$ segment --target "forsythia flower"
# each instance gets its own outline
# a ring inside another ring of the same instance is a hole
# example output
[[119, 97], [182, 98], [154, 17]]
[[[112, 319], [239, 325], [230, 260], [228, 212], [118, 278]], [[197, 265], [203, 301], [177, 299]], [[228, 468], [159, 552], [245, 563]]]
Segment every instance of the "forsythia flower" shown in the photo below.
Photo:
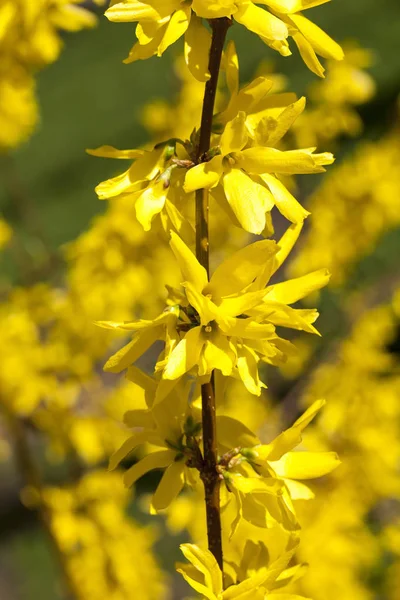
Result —
[[276, 121], [276, 131], [271, 134], [269, 118], [260, 120], [255, 135], [257, 142], [253, 145], [248, 145], [249, 137], [246, 125], [246, 114], [242, 111], [231, 121], [227, 123], [219, 144], [220, 154], [188, 170], [185, 180], [184, 188], [186, 192], [207, 188], [214, 188], [221, 184], [225, 197], [241, 226], [247, 231], [257, 234], [261, 234], [266, 225], [266, 214], [275, 205], [285, 217], [294, 223], [301, 222], [309, 214], [288, 191], [284, 185], [275, 175], [307, 174], [325, 172], [323, 166], [333, 162], [333, 157], [330, 153], [314, 154], [314, 148], [288, 151], [281, 151], [273, 147], [287, 131], [292, 121], [292, 110], [281, 112]]
[[[333, 452], [310, 452], [306, 451], [294, 452], [291, 451], [302, 442], [302, 433], [326, 401], [316, 401], [291, 427], [283, 432], [269, 444], [256, 446], [252, 448], [242, 448], [230, 459], [232, 467], [223, 473], [227, 488], [235, 497], [237, 505], [237, 515], [232, 525], [232, 534], [234, 533], [241, 517], [259, 527], [273, 526], [274, 520], [290, 531], [298, 527], [292, 500], [306, 500], [314, 497], [308, 486], [296, 480], [317, 478], [332, 472], [340, 463], [337, 454]], [[246, 468], [245, 459], [252, 468]]]
[[[125, 485], [129, 487], [147, 472], [154, 469], [166, 468], [163, 476], [152, 499], [152, 509], [158, 511], [167, 508], [180, 492], [185, 483], [195, 486], [197, 482], [196, 471], [193, 467], [198, 466], [198, 453], [199, 447], [197, 439], [201, 432], [201, 411], [197, 406], [199, 398], [194, 398], [189, 404], [188, 399], [191, 382], [187, 384], [180, 382], [162, 403], [155, 403], [157, 387], [157, 381], [132, 366], [128, 372], [128, 377], [135, 386], [135, 396], [144, 397], [146, 408], [139, 408], [125, 412], [124, 421], [127, 426], [137, 431], [114, 453], [110, 460], [110, 469], [114, 469], [126, 456], [145, 443], [151, 444], [151, 451], [126, 471], [124, 477]], [[219, 444], [221, 454], [238, 443], [257, 443], [257, 438], [250, 430], [237, 420], [226, 416], [218, 416], [217, 421]]]
[[325, 172], [324, 166], [332, 163], [334, 159], [331, 153], [314, 153], [315, 147], [281, 152], [276, 147], [305, 108], [305, 98], [296, 100], [293, 94], [269, 94], [273, 82], [264, 77], [259, 77], [239, 90], [238, 81], [239, 77], [235, 47], [232, 42], [228, 46], [225, 56], [227, 78], [231, 93], [231, 98], [226, 108], [216, 117], [215, 129], [219, 130], [224, 126], [222, 135], [214, 134], [212, 141], [212, 147], [208, 156], [202, 157], [203, 162], [196, 165], [193, 158], [196, 153], [193, 137], [185, 142], [175, 138], [157, 145], [152, 151], [132, 150], [119, 150], [106, 146], [88, 152], [93, 155], [123, 159], [134, 159], [134, 163], [123, 173], [98, 185], [96, 191], [100, 199], [130, 198], [135, 205], [137, 218], [147, 232], [150, 228], [155, 215], [160, 214], [164, 226], [168, 224], [189, 240], [193, 237], [190, 222], [183, 216], [188, 203], [188, 195], [196, 190], [208, 188], [217, 202], [233, 220], [235, 224], [254, 234], [270, 234], [270, 212], [274, 206], [292, 223], [302, 222], [309, 214], [290, 193], [280, 178], [293, 175]]
[[[289, 549], [277, 560], [268, 565], [267, 558], [265, 563], [254, 569], [253, 573], [247, 578], [231, 585], [224, 590], [223, 574], [212, 553], [208, 550], [204, 550], [193, 544], [181, 544], [181, 549], [185, 557], [191, 564], [187, 565], [178, 562], [177, 570], [184, 578], [190, 586], [204, 598], [211, 600], [296, 600], [302, 600], [303, 597], [293, 594], [281, 592], [282, 583], [290, 582], [293, 575], [290, 569], [286, 570], [288, 564], [293, 555], [298, 542], [293, 538], [288, 543]], [[252, 556], [254, 563], [257, 556]], [[247, 547], [246, 555], [250, 554]]]
[[178, 208], [185, 194], [182, 189], [184, 176], [182, 169], [177, 169], [177, 163], [171, 160], [175, 156], [176, 148], [175, 144], [163, 143], [155, 147], [152, 151], [134, 150], [119, 150], [109, 146], [104, 146], [87, 152], [94, 156], [122, 159], [134, 159], [132, 166], [124, 173], [101, 183], [96, 188], [96, 193], [100, 199], [112, 199], [123, 198], [132, 200], [135, 206], [136, 214], [138, 220], [146, 231], [150, 230], [154, 217], [161, 212], [164, 208], [172, 224], [176, 225], [178, 232], [183, 225], [184, 220]]
[[354, 267], [360, 259], [373, 251], [379, 240], [387, 231], [399, 226], [400, 220], [400, 180], [396, 166], [400, 147], [398, 131], [396, 130], [376, 142], [365, 143], [357, 149], [356, 153], [348, 158], [331, 174], [313, 194], [308, 205], [314, 217], [311, 226], [300, 245], [296, 258], [290, 266], [290, 273], [294, 276], [301, 275], [309, 269], [325, 265], [334, 274], [332, 284], [343, 285]]
[[[95, 26], [96, 18], [94, 14], [80, 5], [84, 0], [0, 0], [0, 150], [15, 147], [30, 135], [37, 122], [37, 112], [34, 75], [37, 69], [55, 61], [59, 56], [63, 43], [59, 30], [78, 31], [86, 27]], [[103, 4], [103, 0], [97, 0], [97, 4]]]
[[[328, 35], [303, 15], [301, 11], [323, 3], [330, 0], [266, 0], [262, 2], [254, 3], [249, 0], [189, 0], [185, 2], [178, 0], [159, 1], [113, 0], [105, 15], [112, 21], [121, 22], [137, 22], [136, 34], [138, 41], [133, 47], [125, 62], [132, 62], [139, 59], [147, 59], [154, 55], [161, 56], [166, 49], [184, 35], [185, 39], [185, 57], [192, 74], [203, 82], [208, 78], [207, 63], [210, 36], [202, 23], [202, 19], [217, 19], [224, 18], [233, 19], [258, 35], [264, 43], [286, 56], [291, 54], [287, 38], [292, 36], [306, 65], [319, 76], [323, 76], [324, 70], [316, 55], [339, 60], [343, 59], [343, 50]], [[256, 6], [263, 3], [267, 9]]]
[[259, 395], [264, 384], [258, 378], [258, 364], [260, 360], [270, 364], [278, 364], [292, 349], [291, 344], [277, 335], [276, 325], [317, 333], [312, 324], [319, 314], [314, 310], [293, 308], [289, 306], [313, 291], [320, 289], [329, 281], [329, 273], [325, 270], [316, 271], [301, 278], [265, 287], [272, 275], [289, 252], [294, 240], [289, 230], [289, 237], [280, 241], [281, 247], [271, 240], [261, 240], [238, 251], [218, 267], [209, 281], [205, 270], [199, 263], [192, 252], [176, 234], [171, 233], [171, 247], [179, 263], [184, 280], [184, 295], [179, 291], [173, 293], [178, 303], [170, 307], [153, 321], [140, 320], [130, 323], [98, 322], [103, 327], [137, 332], [132, 341], [108, 361], [104, 370], [119, 372], [134, 362], [159, 338], [166, 341], [165, 353], [156, 366], [156, 371], [162, 371], [162, 378], [158, 390], [161, 397], [168, 380], [177, 380], [186, 373], [196, 370], [199, 376], [208, 378], [213, 370], [217, 369], [227, 376], [232, 375], [241, 379], [251, 393]]
[[[156, 561], [152, 551], [152, 545], [155, 541], [154, 531], [140, 526], [125, 513], [130, 498], [118, 475], [99, 470], [94, 470], [84, 476], [74, 486], [66, 488], [43, 488], [42, 500], [48, 513], [52, 533], [63, 555], [64, 567], [74, 586], [74, 595], [77, 600], [119, 600], [133, 598], [132, 591], [140, 589], [140, 600], [164, 600], [167, 596], [167, 587], [164, 575]], [[131, 567], [140, 556], [140, 567]]]

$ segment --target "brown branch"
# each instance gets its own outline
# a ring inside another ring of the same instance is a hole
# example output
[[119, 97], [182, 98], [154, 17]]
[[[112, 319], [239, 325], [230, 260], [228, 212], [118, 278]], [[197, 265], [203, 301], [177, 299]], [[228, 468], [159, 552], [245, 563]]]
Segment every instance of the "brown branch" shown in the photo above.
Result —
[[53, 531], [52, 524], [52, 516], [50, 511], [46, 506], [43, 499], [43, 487], [42, 478], [34, 458], [28, 441], [26, 427], [22, 420], [7, 409], [5, 405], [2, 407], [5, 415], [13, 446], [16, 466], [26, 485], [34, 489], [40, 498], [37, 511], [42, 527], [47, 537], [49, 545], [58, 562], [63, 579], [64, 587], [68, 600], [74, 600], [79, 598], [79, 591], [73, 579], [70, 575], [64, 554]]
[[[222, 538], [220, 506], [220, 478], [217, 468], [217, 459], [216, 411], [215, 398], [214, 379], [212, 374], [210, 382], [202, 385], [201, 391], [202, 401], [202, 422], [204, 457], [201, 476], [204, 485], [208, 542], [209, 550], [213, 553], [222, 571], [223, 567]], [[211, 76], [205, 87], [199, 142], [196, 155], [196, 162], [200, 163], [206, 160], [207, 154], [210, 148], [214, 107], [222, 55], [227, 32], [230, 25], [230, 20], [226, 18], [210, 20], [212, 31], [212, 39], [209, 60], [209, 71]], [[209, 277], [209, 197], [208, 190], [197, 190], [196, 195], [196, 255], [201, 265], [204, 266]]]

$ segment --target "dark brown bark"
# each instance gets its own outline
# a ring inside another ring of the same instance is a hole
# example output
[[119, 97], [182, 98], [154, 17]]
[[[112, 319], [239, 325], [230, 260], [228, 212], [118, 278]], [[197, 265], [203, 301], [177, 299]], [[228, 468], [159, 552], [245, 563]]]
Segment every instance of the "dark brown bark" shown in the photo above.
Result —
[[[201, 476], [204, 485], [208, 542], [209, 550], [213, 553], [222, 571], [223, 565], [222, 539], [220, 507], [220, 485], [221, 481], [217, 469], [217, 460], [216, 410], [215, 401], [214, 379], [212, 375], [210, 382], [203, 385], [201, 390], [202, 402], [202, 422], [204, 455]], [[222, 54], [227, 32], [230, 25], [229, 19], [223, 18], [210, 21], [212, 29], [212, 38], [209, 61], [209, 71], [211, 76], [206, 84], [203, 105], [199, 143], [195, 162], [200, 163], [207, 160], [207, 154], [210, 148], [213, 114]], [[208, 190], [199, 190], [196, 194], [196, 256], [209, 275], [209, 197]]]

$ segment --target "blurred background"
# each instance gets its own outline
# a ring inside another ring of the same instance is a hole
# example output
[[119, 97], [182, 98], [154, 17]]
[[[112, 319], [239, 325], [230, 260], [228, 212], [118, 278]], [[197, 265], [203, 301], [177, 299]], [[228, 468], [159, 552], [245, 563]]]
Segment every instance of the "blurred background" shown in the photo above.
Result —
[[[77, 32], [63, 33], [64, 46], [59, 59], [36, 74], [40, 119], [31, 136], [23, 143], [0, 154], [0, 213], [11, 233], [0, 258], [0, 282], [5, 330], [12, 303], [32, 315], [44, 302], [42, 283], [62, 291], [66, 285], [68, 264], [83, 252], [82, 246], [71, 245], [108, 206], [98, 200], [94, 190], [97, 183], [120, 172], [114, 161], [88, 156], [84, 150], [106, 144], [121, 148], [138, 148], [158, 135], [149, 110], [144, 110], [148, 103], [175, 102], [183, 85], [175, 66], [177, 47], [170, 49], [162, 58], [129, 65], [121, 63], [133, 42], [134, 27], [130, 24], [112, 24], [103, 17], [101, 7], [89, 7], [99, 15], [97, 26]], [[351, 113], [342, 130], [328, 139], [329, 123], [322, 126], [320, 151], [334, 149], [339, 181], [310, 177], [298, 179], [300, 201], [311, 209], [313, 220], [325, 219], [324, 207], [334, 194], [345, 194], [340, 185], [357, 187], [354, 182], [365, 177], [365, 190], [359, 192], [360, 200], [332, 225], [330, 240], [339, 240], [338, 256], [343, 245], [351, 249], [342, 258], [326, 256], [334, 276], [333, 285], [319, 298], [321, 342], [310, 349], [305, 345], [301, 359], [289, 366], [278, 382], [271, 373], [271, 404], [284, 397], [288, 409], [303, 391], [305, 378], [323, 360], [329, 361], [360, 315], [381, 305], [392, 307], [392, 298], [400, 284], [400, 180], [397, 149], [400, 81], [400, 4], [398, 0], [335, 0], [312, 10], [311, 18], [338, 42], [354, 50], [354, 43], [370, 51], [369, 59], [361, 59], [361, 68], [376, 83], [359, 84], [366, 92], [362, 102], [349, 102]], [[24, 483], [6, 426], [0, 434], [0, 600], [55, 600], [63, 597], [56, 554], [37, 518], [28, 490], [20, 502], [20, 488]], [[311, 97], [311, 108], [319, 106], [320, 93], [309, 86], [318, 79], [307, 70], [296, 52], [290, 59], [282, 58], [241, 27], [235, 26], [228, 32], [239, 50], [241, 83], [248, 82], [261, 68], [274, 74], [278, 87]], [[37, 439], [36, 426], [50, 436], [50, 426], [40, 414], [35, 424], [24, 422], [47, 486], [59, 486], [77, 466], [80, 475], [71, 474], [75, 483], [82, 474], [82, 461], [54, 460], [45, 442]], [[386, 571], [397, 560], [374, 557], [366, 573], [356, 565], [357, 579], [362, 582], [350, 598], [393, 599], [400, 597], [400, 582], [386, 586]], [[139, 523], [151, 526], [154, 537], [162, 535], [156, 546], [157, 559], [162, 567], [172, 572], [179, 539], [185, 539], [185, 533], [168, 534], [163, 520], [148, 516], [140, 503], [133, 503], [121, 493], [121, 502]], [[398, 321], [391, 315], [390, 325], [375, 334], [383, 344], [379, 351], [390, 353], [394, 389], [399, 390], [397, 357], [400, 353]], [[301, 274], [305, 263], [319, 268], [312, 245], [318, 246], [318, 230], [289, 266], [293, 275]], [[31, 355], [21, 352], [21, 365], [14, 368], [29, 379], [32, 366]], [[398, 497], [388, 490], [386, 499], [390, 506], [385, 513], [398, 515]], [[108, 449], [87, 461], [90, 466], [105, 466]], [[143, 498], [158, 479], [150, 477], [141, 483], [138, 493]], [[11, 352], [6, 331], [0, 351], [7, 361]], [[381, 185], [374, 199], [369, 198], [370, 187], [381, 176]], [[169, 585], [177, 599], [184, 593], [176, 582]], [[25, 299], [22, 289], [34, 289], [35, 301]], [[372, 212], [364, 221], [364, 202], [371, 202]], [[83, 243], [96, 254], [96, 243], [85, 238]], [[397, 395], [389, 419], [397, 418]], [[371, 352], [374, 376], [379, 360]], [[45, 314], [46, 326], [59, 316]], [[50, 497], [50, 505], [69, 501]], [[367, 165], [379, 172], [366, 177]], [[86, 285], [89, 289], [92, 271], [88, 268]], [[94, 356], [97, 372], [101, 372], [101, 362]], [[329, 592], [320, 594], [320, 600], [330, 600]], [[335, 259], [339, 264], [335, 281]], [[345, 196], [340, 210], [346, 210]], [[21, 330], [28, 331], [21, 319]], [[384, 556], [391, 554], [385, 545]], [[375, 466], [374, 476], [381, 476]]]

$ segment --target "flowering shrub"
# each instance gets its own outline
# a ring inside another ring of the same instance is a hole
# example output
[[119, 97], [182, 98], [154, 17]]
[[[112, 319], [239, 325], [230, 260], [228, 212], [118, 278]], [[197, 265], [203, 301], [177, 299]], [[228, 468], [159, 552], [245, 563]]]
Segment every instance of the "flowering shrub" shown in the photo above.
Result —
[[[344, 285], [358, 259], [369, 253], [385, 232], [397, 225], [396, 131], [366, 146], [325, 176], [342, 135], [356, 136], [363, 126], [355, 107], [371, 99], [375, 83], [365, 71], [370, 55], [353, 44], [344, 57], [341, 47], [302, 13], [329, 0], [283, 0], [147, 1], [112, 1], [105, 14], [110, 21], [136, 23], [136, 41], [125, 63], [161, 55], [183, 36], [183, 53], [175, 62], [182, 85], [176, 103], [150, 102], [143, 111], [143, 120], [154, 140], [144, 148], [119, 149], [106, 145], [87, 151], [95, 157], [125, 161], [125, 167], [96, 187], [97, 198], [109, 201], [105, 213], [65, 249], [66, 277], [61, 286], [42, 283], [12, 290], [0, 306], [3, 358], [0, 369], [0, 408], [8, 434], [0, 447], [0, 458], [7, 455], [9, 442], [24, 483], [21, 500], [39, 513], [72, 599], [168, 599], [168, 579], [151, 551], [159, 533], [155, 527], [142, 527], [126, 513], [131, 487], [138, 487], [140, 509], [163, 518], [168, 532], [191, 537], [181, 545], [182, 561], [175, 565], [187, 592], [212, 600], [245, 599], [297, 600], [370, 599], [371, 587], [363, 574], [384, 565], [380, 592], [397, 599], [396, 567], [400, 562], [397, 516], [388, 520], [382, 505], [399, 497], [398, 362], [395, 347], [400, 310], [398, 293], [377, 306], [360, 309], [354, 297], [346, 310], [350, 334], [325, 356], [317, 327], [319, 293], [330, 283]], [[74, 31], [96, 24], [95, 16], [78, 1], [16, 2], [0, 1], [0, 87], [5, 109], [0, 112], [0, 148], [7, 152], [31, 134], [36, 119], [35, 72], [58, 58], [62, 45], [59, 30]], [[308, 69], [323, 78], [325, 70], [318, 57], [326, 59], [326, 76], [310, 87], [310, 104], [285, 90], [286, 82], [263, 65], [252, 82], [240, 85], [239, 57], [233, 40], [225, 42], [229, 28], [242, 25], [286, 58], [296, 46]], [[31, 436], [41, 440], [49, 457], [65, 462], [71, 472], [58, 485], [48, 485], [36, 461]], [[296, 175], [323, 174], [322, 183], [307, 203], [296, 183]], [[147, 498], [141, 491], [150, 471], [163, 471]], [[0, 220], [0, 245], [12, 244], [12, 229]], [[299, 378], [289, 394], [280, 394], [275, 381]], [[379, 526], [375, 536], [368, 523], [374, 512]]]

